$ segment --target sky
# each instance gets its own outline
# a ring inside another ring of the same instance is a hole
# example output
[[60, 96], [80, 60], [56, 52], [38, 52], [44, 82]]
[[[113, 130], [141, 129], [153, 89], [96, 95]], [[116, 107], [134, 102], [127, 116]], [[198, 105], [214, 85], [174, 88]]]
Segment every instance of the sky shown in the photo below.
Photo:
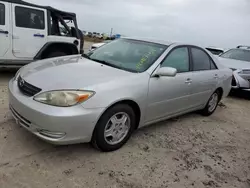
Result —
[[49, 5], [55, 8], [76, 13], [79, 27], [82, 30], [110, 33], [111, 28], [113, 28], [113, 33], [118, 33], [127, 36], [153, 38], [167, 41], [188, 43], [195, 44], [202, 46], [213, 46], [225, 48], [229, 48], [234, 47], [240, 44], [250, 45], [250, 0], [25, 0], [27, 1], [42, 5]]

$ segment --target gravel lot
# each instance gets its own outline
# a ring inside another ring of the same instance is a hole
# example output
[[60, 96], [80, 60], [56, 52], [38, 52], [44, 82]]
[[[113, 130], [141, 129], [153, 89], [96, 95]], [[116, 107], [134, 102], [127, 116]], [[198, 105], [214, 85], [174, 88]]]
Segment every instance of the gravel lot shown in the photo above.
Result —
[[194, 113], [146, 127], [135, 132], [127, 144], [119, 150], [111, 153], [102, 153], [94, 149], [88, 144], [84, 144], [65, 146], [55, 146], [45, 143], [15, 124], [8, 111], [7, 82], [13, 76], [15, 72], [0, 72], [0, 188], [38, 188], [42, 187], [55, 188], [91, 187], [130, 188], [159, 187], [180, 188], [188, 187], [201, 188], [205, 187], [250, 188], [250, 92], [235, 93], [228, 97], [211, 117], [203, 117], [198, 114]]

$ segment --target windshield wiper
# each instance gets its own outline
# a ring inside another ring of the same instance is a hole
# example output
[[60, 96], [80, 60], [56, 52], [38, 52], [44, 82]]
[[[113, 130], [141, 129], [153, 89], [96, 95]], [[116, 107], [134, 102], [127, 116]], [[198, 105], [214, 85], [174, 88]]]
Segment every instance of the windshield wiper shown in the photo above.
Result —
[[88, 59], [90, 59], [90, 57], [88, 55], [83, 53], [82, 56], [83, 57], [84, 57]]
[[122, 68], [122, 67], [115, 65], [104, 60], [95, 59], [93, 58], [89, 58], [89, 59], [102, 64], [112, 67], [120, 69], [124, 70]]

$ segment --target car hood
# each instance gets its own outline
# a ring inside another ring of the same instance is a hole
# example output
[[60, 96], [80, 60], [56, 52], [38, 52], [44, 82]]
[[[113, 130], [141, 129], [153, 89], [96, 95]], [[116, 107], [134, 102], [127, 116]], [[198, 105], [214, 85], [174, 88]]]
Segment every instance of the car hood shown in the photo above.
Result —
[[60, 58], [56, 58], [44, 60], [32, 63], [26, 66], [20, 70], [20, 76], [27, 82], [35, 86], [40, 88], [44, 91], [48, 90], [65, 89], [89, 89], [94, 85], [95, 87], [103, 83], [105, 83], [120, 80], [131, 75], [134, 75], [135, 73], [128, 72], [98, 63], [82, 57], [80, 56], [75, 56], [67, 57]]
[[218, 57], [219, 60], [222, 65], [228, 67], [228, 68], [239, 69], [249, 69], [250, 67], [250, 62], [237, 60], [233, 59]]

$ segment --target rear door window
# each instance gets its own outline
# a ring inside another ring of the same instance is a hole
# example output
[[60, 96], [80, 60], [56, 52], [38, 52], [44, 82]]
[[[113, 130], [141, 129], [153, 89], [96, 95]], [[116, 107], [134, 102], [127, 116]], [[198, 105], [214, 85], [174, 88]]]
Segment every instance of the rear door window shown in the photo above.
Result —
[[193, 65], [193, 70], [196, 71], [207, 70], [216, 69], [216, 66], [212, 60], [208, 55], [206, 52], [201, 49], [197, 48], [191, 48], [192, 59]]
[[0, 3], [0, 25], [5, 25], [5, 5]]
[[40, 10], [23, 7], [17, 6], [15, 8], [15, 14], [16, 26], [18, 27], [34, 29], [38, 29], [42, 30], [45, 29], [44, 16], [44, 12]]

